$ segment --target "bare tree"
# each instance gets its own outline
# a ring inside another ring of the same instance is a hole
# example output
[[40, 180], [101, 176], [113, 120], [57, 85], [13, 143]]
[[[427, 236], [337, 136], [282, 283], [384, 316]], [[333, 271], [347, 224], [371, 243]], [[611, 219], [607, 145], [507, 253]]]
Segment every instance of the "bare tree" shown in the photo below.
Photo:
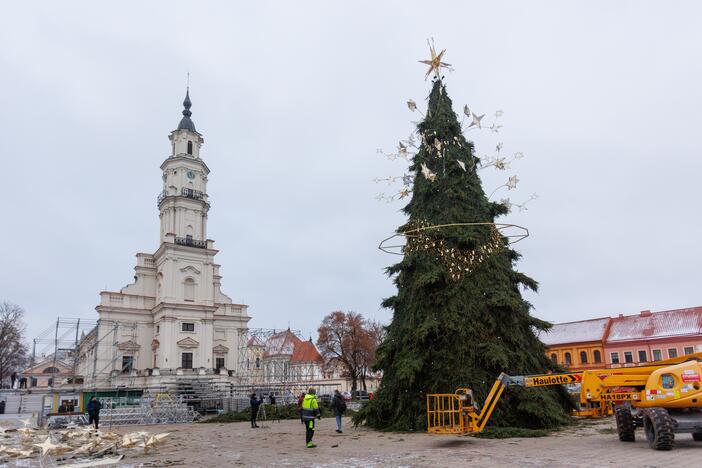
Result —
[[8, 302], [4, 302], [0, 304], [0, 384], [13, 372], [20, 370], [26, 360], [27, 348], [23, 341], [26, 327], [24, 320], [24, 310], [18, 305]]

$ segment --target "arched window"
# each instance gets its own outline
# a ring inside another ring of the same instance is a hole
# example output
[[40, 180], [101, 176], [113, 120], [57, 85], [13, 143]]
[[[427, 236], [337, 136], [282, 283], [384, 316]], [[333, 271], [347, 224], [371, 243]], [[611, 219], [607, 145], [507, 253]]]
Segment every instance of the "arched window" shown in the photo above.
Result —
[[557, 355], [554, 353], [553, 352], [550, 356], [550, 358], [554, 364], [557, 363]]
[[595, 350], [593, 354], [594, 356], [594, 362], [597, 363], [601, 363], [601, 354], [599, 350]]
[[580, 360], [582, 364], [587, 364], [587, 354], [585, 351], [581, 351], [580, 354]]
[[255, 364], [257, 369], [261, 368], [260, 367], [260, 358], [258, 357], [256, 357], [256, 364]]
[[192, 155], [193, 153], [193, 148], [192, 141], [188, 141], [187, 146], [187, 154]]
[[195, 283], [193, 279], [191, 278], [186, 278], [184, 282], [184, 300], [187, 301], [194, 301], [195, 289]]
[[43, 370], [43, 373], [47, 374], [51, 374], [58, 373], [60, 372], [58, 368], [51, 366], [52, 367], [48, 367]]
[[566, 352], [564, 357], [565, 359], [565, 363], [566, 365], [570, 365], [572, 364], [572, 360], [571, 355], [569, 352]]

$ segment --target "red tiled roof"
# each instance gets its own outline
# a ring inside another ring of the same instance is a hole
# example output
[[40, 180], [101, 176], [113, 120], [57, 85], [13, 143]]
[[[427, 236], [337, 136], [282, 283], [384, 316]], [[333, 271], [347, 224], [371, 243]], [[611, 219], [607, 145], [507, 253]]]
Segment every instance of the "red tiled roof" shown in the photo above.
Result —
[[295, 344], [293, 353], [290, 360], [292, 362], [324, 362], [322, 357], [315, 346], [311, 341], [300, 341]]
[[257, 346], [261, 347], [265, 346], [263, 342], [256, 337], [254, 336], [248, 340], [248, 346]]
[[637, 315], [614, 317], [612, 321], [607, 341], [610, 342], [636, 340], [676, 336], [697, 335], [702, 334], [702, 307], [689, 308], [656, 312], [644, 311]]
[[292, 355], [297, 344], [302, 341], [293, 333], [289, 330], [288, 330], [271, 335], [266, 341], [264, 357], [284, 355]]

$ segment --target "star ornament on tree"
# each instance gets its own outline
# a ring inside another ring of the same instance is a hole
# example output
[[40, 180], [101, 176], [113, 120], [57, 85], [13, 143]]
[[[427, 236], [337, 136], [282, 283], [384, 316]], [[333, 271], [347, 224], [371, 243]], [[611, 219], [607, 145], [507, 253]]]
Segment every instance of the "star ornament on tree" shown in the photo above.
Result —
[[515, 189], [519, 180], [516, 175], [515, 176], [511, 176], [508, 180], [509, 181], [505, 184], [509, 190]]
[[431, 41], [427, 41], [430, 49], [431, 56], [431, 60], [422, 60], [418, 61], [429, 66], [425, 76], [425, 81], [433, 71], [437, 79], [441, 80], [440, 69], [445, 68], [451, 70], [451, 65], [442, 61], [442, 58], [446, 50], [444, 49], [438, 54], [436, 54], [433, 39]]
[[434, 182], [436, 179], [436, 174], [433, 172], [427, 167], [425, 163], [421, 163], [421, 171], [425, 178], [431, 182]]

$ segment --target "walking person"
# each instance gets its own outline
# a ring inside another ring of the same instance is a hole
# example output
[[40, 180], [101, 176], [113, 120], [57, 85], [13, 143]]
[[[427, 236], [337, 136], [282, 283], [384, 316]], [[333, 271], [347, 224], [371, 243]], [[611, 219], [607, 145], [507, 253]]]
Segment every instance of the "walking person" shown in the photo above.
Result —
[[99, 420], [99, 413], [102, 408], [102, 404], [97, 400], [96, 396], [92, 396], [87, 406], [87, 410], [89, 417], [89, 424], [94, 424], [95, 429], [98, 430]]
[[13, 371], [11, 375], [11, 389], [15, 389], [15, 383], [17, 380], [17, 373]]
[[331, 405], [335, 415], [337, 428], [336, 431], [338, 433], [343, 433], [342, 426], [342, 417], [347, 408], [346, 403], [343, 398], [339, 390], [336, 389], [332, 400]]
[[306, 428], [306, 448], [315, 448], [316, 446], [312, 441], [314, 435], [315, 419], [321, 419], [321, 414], [316, 397], [316, 390], [313, 388], [309, 388], [308, 392], [304, 396], [301, 407], [301, 418]]
[[252, 392], [250, 401], [251, 411], [251, 428], [258, 428], [257, 419], [259, 408], [262, 402], [262, 400], [258, 398], [256, 394]]

